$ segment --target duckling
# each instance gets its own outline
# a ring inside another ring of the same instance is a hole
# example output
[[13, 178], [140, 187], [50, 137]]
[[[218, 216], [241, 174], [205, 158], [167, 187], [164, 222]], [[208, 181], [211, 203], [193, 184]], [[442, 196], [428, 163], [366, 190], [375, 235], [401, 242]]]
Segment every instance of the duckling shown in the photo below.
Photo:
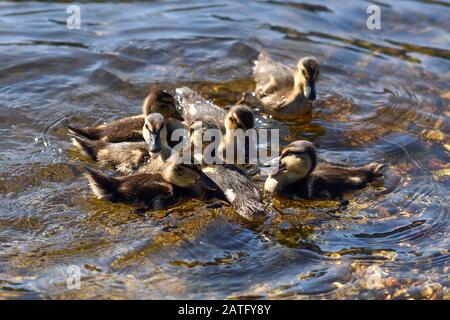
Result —
[[109, 176], [97, 170], [88, 167], [84, 167], [84, 174], [87, 179], [92, 192], [100, 199], [104, 199], [129, 203], [136, 205], [143, 205], [151, 209], [161, 209], [171, 207], [176, 205], [183, 201], [195, 198], [208, 200], [221, 195], [217, 193], [217, 188], [213, 182], [203, 174], [201, 170], [196, 165], [179, 163], [170, 159], [162, 173], [137, 173], [125, 176]]
[[85, 155], [105, 166], [111, 166], [121, 173], [128, 174], [138, 170], [140, 172], [160, 172], [164, 166], [164, 162], [170, 157], [172, 150], [167, 143], [167, 131], [164, 118], [160, 113], [151, 113], [145, 118], [142, 132], [145, 142], [130, 142], [110, 143], [100, 140], [91, 140], [77, 135], [73, 135], [72, 140], [73, 144]]
[[279, 165], [277, 172], [271, 174], [266, 180], [264, 188], [265, 190], [278, 196], [295, 200], [303, 199], [322, 200], [333, 199], [338, 198], [348, 192], [363, 188], [383, 175], [384, 164], [374, 162], [364, 166], [354, 167], [347, 167], [324, 164], [317, 165], [317, 157], [315, 147], [311, 142], [305, 141], [295, 141], [288, 145], [282, 152], [281, 156], [277, 160]]
[[[201, 120], [209, 122], [214, 121], [216, 125], [223, 133], [224, 143], [220, 143], [219, 155], [229, 163], [237, 163], [238, 153], [236, 148], [239, 146], [237, 142], [237, 130], [241, 128], [244, 132], [255, 127], [254, 115], [251, 109], [244, 105], [234, 105], [228, 112], [200, 96], [196, 91], [186, 87], [175, 89], [180, 100], [183, 110], [185, 122], [189, 128], [196, 120]], [[248, 163], [249, 147], [249, 138], [247, 135], [244, 142], [246, 158], [242, 162]], [[233, 156], [228, 159], [225, 146], [231, 146], [232, 141], [234, 147]]]
[[[245, 153], [245, 158], [239, 160], [240, 164], [247, 164], [249, 161], [250, 136], [245, 136], [246, 131], [254, 127], [254, 117], [252, 111], [247, 107], [242, 105], [238, 105], [233, 107], [226, 113], [223, 121], [221, 122], [210, 116], [204, 116], [200, 119], [193, 122], [190, 127], [190, 136], [194, 135], [198, 132], [200, 132], [202, 136], [204, 130], [215, 130], [219, 131], [220, 137], [220, 141], [216, 141], [215, 143], [217, 147], [217, 157], [226, 163], [234, 164], [238, 164], [238, 148], [243, 146]], [[245, 135], [238, 135], [239, 128]], [[231, 156], [227, 157], [227, 151], [231, 151]], [[244, 139], [240, 144], [238, 143], [239, 139]], [[196, 143], [191, 141], [191, 145], [197, 145]]]
[[166, 124], [169, 128], [168, 133], [171, 137], [171, 132], [175, 129], [182, 126], [181, 122], [183, 118], [176, 108], [174, 97], [169, 93], [163, 90], [156, 88], [152, 88], [149, 94], [145, 99], [143, 105], [143, 114], [125, 118], [105, 124], [97, 126], [82, 128], [70, 125], [68, 125], [69, 131], [92, 140], [101, 140], [106, 142], [143, 141], [142, 130], [146, 116], [151, 113], [159, 113], [163, 115], [166, 120]]
[[[242, 145], [238, 143], [238, 140], [244, 138], [243, 144], [245, 153], [245, 158], [240, 161], [248, 164], [250, 152], [250, 143], [257, 141], [251, 141], [249, 136], [238, 136], [238, 130], [242, 130], [244, 134], [250, 129], [254, 129], [254, 116], [252, 111], [247, 107], [242, 105], [238, 105], [231, 108], [225, 116], [223, 123], [224, 122], [225, 133], [223, 137], [223, 140], [219, 147], [219, 154], [226, 163], [231, 163], [238, 164], [238, 151], [238, 147]], [[232, 151], [232, 156], [227, 155], [227, 151]], [[232, 145], [235, 149], [231, 148]]]
[[[217, 164], [204, 161], [203, 154], [200, 158], [194, 155], [196, 159], [201, 161], [202, 170], [204, 174], [214, 182], [222, 192], [224, 197], [227, 201], [236, 211], [239, 215], [250, 221], [259, 221], [265, 217], [265, 210], [262, 201], [262, 197], [259, 191], [247, 175], [236, 166], [231, 164]], [[191, 145], [201, 146], [204, 151], [210, 142], [204, 139], [202, 134], [199, 129], [206, 130], [210, 129], [219, 130], [216, 122], [207, 116], [204, 121], [198, 120], [191, 125], [191, 132], [190, 141]], [[220, 145], [226, 144], [228, 140], [222, 139]], [[213, 151], [210, 153], [213, 158], [216, 156]], [[219, 147], [214, 150], [220, 150], [224, 147]]]
[[[294, 119], [311, 111], [312, 106], [310, 101], [316, 100], [316, 93], [315, 86], [319, 78], [319, 62], [313, 57], [305, 57], [299, 60], [297, 67], [293, 69], [281, 63], [275, 61], [268, 55], [264, 53], [260, 53], [259, 57], [254, 63], [253, 72], [253, 76], [256, 83], [255, 94], [260, 103], [258, 104], [264, 112], [271, 114], [276, 118], [285, 119]], [[244, 100], [247, 100], [248, 95], [244, 95]]]

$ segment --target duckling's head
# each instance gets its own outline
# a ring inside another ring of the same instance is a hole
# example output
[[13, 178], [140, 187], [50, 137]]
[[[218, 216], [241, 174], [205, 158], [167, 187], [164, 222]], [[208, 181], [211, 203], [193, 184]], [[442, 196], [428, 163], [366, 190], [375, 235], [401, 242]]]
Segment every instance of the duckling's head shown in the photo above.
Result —
[[248, 107], [241, 105], [237, 105], [230, 109], [226, 116], [225, 121], [225, 128], [228, 130], [233, 129], [231, 130], [241, 129], [245, 131], [254, 127], [254, 116], [252, 111]]
[[283, 150], [279, 160], [279, 165], [278, 172], [271, 175], [274, 177], [281, 175], [288, 180], [298, 180], [306, 177], [315, 169], [317, 162], [316, 150], [313, 144], [308, 141], [300, 140], [291, 143]]
[[184, 120], [182, 116], [176, 108], [175, 99], [171, 94], [164, 90], [155, 87], [151, 89], [143, 104], [143, 114], [147, 115], [151, 113], [159, 113], [163, 115], [166, 119], [173, 118], [182, 121]]
[[[203, 153], [213, 142], [213, 146], [219, 147], [222, 140], [222, 133], [216, 121], [211, 117], [206, 116], [201, 120], [194, 121], [189, 128], [190, 138], [190, 144], [194, 149], [194, 156], [200, 163], [203, 162]], [[216, 149], [212, 149], [210, 156], [215, 157], [216, 153]], [[214, 130], [207, 134], [206, 133], [207, 130]]]
[[300, 86], [300, 89], [303, 93], [306, 98], [312, 101], [316, 99], [316, 95], [315, 86], [319, 78], [320, 73], [318, 60], [313, 57], [305, 57], [298, 61], [297, 67], [296, 80]]
[[163, 147], [167, 144], [167, 130], [165, 124], [163, 115], [159, 113], [150, 113], [145, 119], [143, 130], [143, 135], [144, 139], [148, 144], [150, 156], [154, 158], [158, 157], [161, 152]]

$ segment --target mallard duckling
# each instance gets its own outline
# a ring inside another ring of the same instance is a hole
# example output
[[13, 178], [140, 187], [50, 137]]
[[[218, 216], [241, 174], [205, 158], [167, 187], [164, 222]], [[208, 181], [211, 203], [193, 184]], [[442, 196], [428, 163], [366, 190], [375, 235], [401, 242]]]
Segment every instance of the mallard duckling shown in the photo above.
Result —
[[[217, 148], [217, 156], [226, 163], [234, 164], [238, 164], [238, 147], [243, 146], [245, 150], [245, 158], [240, 160], [243, 164], [248, 162], [250, 140], [249, 136], [245, 136], [247, 130], [254, 128], [254, 116], [252, 111], [247, 107], [242, 105], [238, 105], [231, 108], [225, 115], [224, 119], [221, 121], [210, 116], [205, 116], [193, 122], [190, 127], [190, 136], [194, 135], [199, 131], [203, 138], [203, 131], [208, 130], [220, 130], [221, 136], [221, 140], [216, 142]], [[201, 139], [194, 139], [193, 143], [191, 138], [191, 144], [196, 145], [195, 141], [202, 143]], [[227, 158], [227, 149], [232, 152], [232, 157]], [[238, 135], [238, 130], [242, 130], [243, 135]], [[245, 140], [238, 144], [238, 139], [243, 139]]]
[[164, 162], [170, 157], [172, 150], [167, 143], [167, 131], [164, 118], [160, 113], [151, 113], [145, 118], [142, 131], [145, 142], [130, 142], [110, 143], [100, 140], [91, 140], [77, 135], [73, 135], [72, 140], [74, 145], [85, 155], [105, 166], [111, 166], [121, 173], [128, 174], [133, 172], [139, 169], [139, 172], [160, 172], [164, 166]]
[[324, 164], [322, 165], [317, 165], [317, 159], [315, 147], [311, 142], [305, 141], [296, 141], [286, 146], [278, 160], [278, 170], [270, 175], [266, 180], [264, 188], [265, 190], [278, 196], [295, 200], [304, 199], [312, 199], [321, 200], [339, 198], [345, 193], [366, 187], [371, 182], [382, 176], [384, 165], [379, 163], [371, 163], [365, 166], [353, 167], [347, 167]]
[[[238, 164], [238, 151], [238, 147], [243, 145], [245, 150], [245, 158], [240, 161], [244, 162], [239, 164], [248, 163], [250, 150], [249, 152], [250, 143], [256, 143], [256, 141], [251, 141], [249, 135], [245, 136], [238, 136], [238, 130], [242, 130], [244, 134], [250, 129], [254, 129], [254, 116], [252, 111], [247, 107], [242, 105], [238, 105], [231, 108], [225, 116], [224, 121], [225, 134], [224, 134], [222, 143], [220, 144], [219, 151], [220, 155], [226, 163]], [[227, 156], [227, 150], [232, 151], [232, 156]], [[245, 141], [241, 141], [240, 145], [237, 140], [244, 138]], [[232, 145], [235, 148], [231, 148]]]
[[[237, 142], [237, 130], [242, 129], [244, 134], [248, 130], [254, 128], [254, 115], [251, 109], [244, 105], [234, 105], [228, 112], [202, 97], [195, 91], [186, 87], [175, 89], [180, 100], [180, 104], [183, 108], [184, 119], [188, 127], [192, 129], [192, 125], [195, 121], [200, 120], [204, 122], [215, 122], [216, 126], [223, 132], [224, 143], [221, 143], [219, 153], [223, 159], [230, 163], [237, 163], [237, 148], [239, 145]], [[225, 146], [231, 146], [232, 140], [234, 144], [233, 158], [227, 159]], [[248, 156], [249, 152], [249, 136], [245, 137], [245, 155]], [[248, 158], [242, 160], [242, 162], [248, 163]]]
[[260, 106], [263, 111], [273, 115], [274, 117], [284, 119], [294, 119], [301, 115], [309, 113], [312, 107], [311, 102], [316, 99], [316, 93], [315, 86], [319, 78], [319, 62], [313, 57], [305, 57], [298, 61], [297, 67], [293, 69], [272, 59], [266, 53], [261, 53], [258, 58], [254, 63], [253, 72], [253, 76], [256, 83], [255, 94]]
[[[265, 210], [262, 201], [262, 197], [259, 191], [247, 175], [236, 166], [231, 164], [217, 164], [205, 162], [203, 156], [194, 155], [195, 158], [201, 162], [202, 169], [203, 173], [217, 185], [226, 199], [236, 211], [241, 216], [248, 220], [255, 221], [260, 220], [265, 217]], [[207, 130], [211, 129], [218, 130], [217, 123], [207, 116], [203, 121], [199, 120], [194, 122], [191, 126], [191, 131], [190, 142], [192, 145], [201, 146], [201, 150], [206, 150], [210, 142], [204, 139], [200, 130]], [[222, 139], [220, 145], [226, 144], [228, 140]], [[214, 158], [216, 155], [212, 152], [210, 156]], [[223, 149], [216, 145], [216, 150]]]
[[104, 199], [129, 203], [137, 205], [144, 205], [151, 209], [158, 209], [167, 208], [189, 199], [196, 198], [208, 200], [221, 195], [217, 193], [217, 188], [213, 182], [202, 173], [198, 166], [190, 164], [179, 164], [175, 161], [169, 160], [162, 173], [137, 173], [125, 176], [109, 176], [95, 169], [84, 167], [84, 174], [87, 179], [92, 192], [100, 199]]
[[125, 118], [105, 124], [97, 126], [82, 128], [70, 125], [67, 126], [71, 132], [85, 137], [91, 140], [101, 140], [106, 142], [143, 141], [142, 130], [146, 116], [151, 113], [159, 113], [163, 115], [166, 120], [166, 126], [167, 124], [170, 137], [172, 130], [182, 126], [181, 122], [183, 118], [176, 108], [174, 97], [169, 93], [160, 89], [152, 88], [149, 94], [145, 99], [143, 105], [143, 114]]

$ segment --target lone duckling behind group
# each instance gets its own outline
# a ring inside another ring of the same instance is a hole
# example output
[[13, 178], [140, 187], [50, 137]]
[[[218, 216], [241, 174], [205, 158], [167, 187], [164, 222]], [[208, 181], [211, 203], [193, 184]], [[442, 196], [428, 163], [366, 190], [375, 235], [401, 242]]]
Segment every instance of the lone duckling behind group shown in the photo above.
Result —
[[295, 119], [310, 112], [312, 108], [311, 101], [316, 100], [316, 91], [315, 86], [318, 81], [320, 72], [319, 67], [319, 62], [313, 57], [305, 57], [299, 60], [297, 66], [293, 69], [281, 63], [274, 61], [270, 56], [265, 53], [260, 53], [258, 59], [254, 62], [253, 73], [253, 77], [256, 85], [255, 90], [256, 101], [250, 94], [245, 94], [243, 99], [250, 104], [259, 106], [263, 111], [268, 113], [279, 119]]
[[281, 197], [296, 200], [304, 199], [319, 200], [325, 200], [338, 198], [349, 192], [366, 187], [369, 183], [373, 182], [383, 174], [384, 165], [376, 162], [364, 166], [354, 167], [348, 167], [323, 164], [318, 165], [316, 151], [314, 146], [311, 142], [305, 141], [295, 141], [290, 144], [283, 150], [278, 162], [278, 170], [270, 175], [266, 180], [264, 188], [267, 191]]

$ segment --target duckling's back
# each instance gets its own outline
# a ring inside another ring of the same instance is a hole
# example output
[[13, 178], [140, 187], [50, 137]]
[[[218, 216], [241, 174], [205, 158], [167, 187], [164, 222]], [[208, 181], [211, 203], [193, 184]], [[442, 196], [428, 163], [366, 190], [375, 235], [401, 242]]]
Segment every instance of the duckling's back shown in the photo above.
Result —
[[110, 176], [95, 169], [87, 167], [83, 167], [83, 172], [89, 183], [90, 188], [99, 199], [107, 199], [111, 201], [120, 201], [135, 204], [145, 205], [153, 209], [157, 209], [170, 207], [180, 202], [186, 197], [182, 189], [164, 181], [159, 174], [149, 174], [141, 173], [123, 176]]
[[282, 96], [285, 91], [291, 91], [294, 85], [293, 70], [281, 63], [277, 62], [272, 59], [265, 53], [261, 53], [255, 63], [253, 70], [253, 76], [256, 83], [255, 93], [260, 99], [273, 95]]
[[303, 197], [313, 199], [330, 199], [339, 197], [348, 192], [354, 191], [366, 187], [369, 183], [373, 182], [383, 175], [384, 165], [379, 163], [372, 163], [368, 165], [359, 167], [346, 167], [327, 165], [319, 165], [311, 174], [306, 181], [298, 183], [295, 187], [298, 193], [302, 193]]
[[217, 121], [218, 126], [221, 127], [223, 126], [223, 121], [227, 111], [215, 105], [211, 102], [207, 100], [202, 97], [196, 92], [190, 88], [187, 87], [177, 88], [176, 92], [179, 102], [183, 109], [183, 114], [185, 122], [188, 127], [196, 120], [202, 120], [209, 117]]
[[260, 193], [251, 180], [240, 169], [233, 165], [228, 165], [213, 165], [205, 166], [203, 169], [204, 174], [214, 182], [219, 187], [230, 204], [231, 204], [238, 214], [247, 219], [253, 221], [262, 219], [265, 215], [265, 210], [262, 202], [262, 198]]
[[92, 140], [101, 140], [114, 143], [128, 141], [142, 141], [142, 128], [144, 124], [145, 117], [140, 115], [125, 118], [106, 124], [104, 124], [97, 126], [83, 128], [71, 125], [68, 125], [69, 131]]

